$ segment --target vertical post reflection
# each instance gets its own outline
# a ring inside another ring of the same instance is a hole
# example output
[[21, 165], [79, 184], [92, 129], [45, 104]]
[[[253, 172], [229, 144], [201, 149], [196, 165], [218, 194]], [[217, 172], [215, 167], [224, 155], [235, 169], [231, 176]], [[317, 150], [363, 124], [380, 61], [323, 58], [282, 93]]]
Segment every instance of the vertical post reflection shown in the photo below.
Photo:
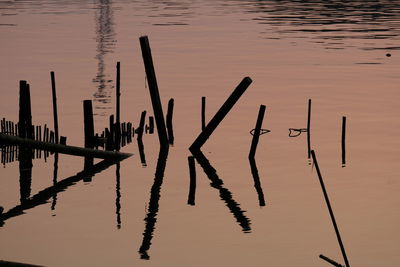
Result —
[[[58, 155], [57, 151], [54, 155], [54, 164], [53, 181], [53, 186], [57, 184], [58, 168]], [[57, 192], [54, 192], [51, 208], [51, 210], [55, 210], [56, 205], [57, 201]]]
[[212, 166], [208, 160], [200, 150], [193, 149], [192, 153], [195, 158], [201, 166], [208, 177], [211, 181], [211, 186], [219, 190], [220, 197], [226, 204], [230, 211], [234, 216], [236, 220], [242, 228], [242, 232], [249, 233], [251, 230], [250, 223], [251, 225], [250, 219], [245, 216], [244, 211], [240, 208], [240, 204], [233, 199], [232, 194], [229, 190], [223, 187], [223, 182], [218, 176], [215, 169]]
[[150, 199], [148, 207], [148, 212], [144, 220], [145, 222], [145, 228], [143, 234], [143, 240], [138, 252], [139, 252], [141, 259], [150, 259], [148, 252], [150, 248], [157, 219], [157, 215], [159, 208], [159, 204], [161, 187], [163, 182], [165, 168], [169, 150], [168, 146], [161, 146], [160, 149], [156, 169], [154, 181], [153, 185], [150, 192]]
[[20, 180], [19, 178], [20, 184], [20, 200], [21, 204], [25, 202], [29, 197], [31, 193], [32, 171], [33, 164], [32, 163], [32, 150], [28, 148], [20, 146], [19, 149], [19, 159], [18, 157], [19, 162]]
[[121, 197], [120, 188], [120, 165], [119, 161], [116, 165], [116, 212], [117, 218], [116, 216], [117, 222], [117, 228], [120, 229], [121, 227], [121, 215], [120, 211], [121, 207], [120, 202]]

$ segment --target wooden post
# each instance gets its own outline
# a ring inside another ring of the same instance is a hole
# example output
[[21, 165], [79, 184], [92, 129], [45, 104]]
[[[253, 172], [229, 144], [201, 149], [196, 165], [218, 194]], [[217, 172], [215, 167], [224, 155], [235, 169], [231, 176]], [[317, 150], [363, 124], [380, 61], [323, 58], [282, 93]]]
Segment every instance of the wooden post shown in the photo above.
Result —
[[205, 117], [206, 101], [206, 97], [204, 96], [202, 97], [201, 110], [201, 127], [202, 131], [204, 130], [206, 125], [205, 121]]
[[346, 254], [342, 240], [340, 236], [339, 230], [335, 219], [334, 215], [328, 196], [319, 167], [317, 161], [316, 156], [314, 150], [311, 150], [311, 153], [312, 157], [317, 173], [323, 193], [326, 203], [331, 219], [336, 235], [345, 263], [345, 267], [350, 267]]
[[342, 147], [342, 167], [345, 167], [346, 161], [346, 148], [345, 144], [346, 134], [346, 118], [344, 115], [342, 118], [342, 137], [341, 141]]
[[310, 129], [311, 119], [311, 99], [309, 99], [308, 102], [308, 112], [307, 129], [307, 138], [308, 154], [308, 159], [312, 158], [311, 157], [311, 148], [310, 135], [311, 127]]
[[120, 122], [120, 86], [120, 62], [117, 62], [116, 69], [116, 123], [119, 124]]
[[154, 120], [153, 116], [149, 116], [149, 134], [153, 134], [154, 132]]
[[113, 150], [115, 148], [116, 144], [116, 137], [115, 132], [116, 134], [114, 119], [114, 115], [110, 115], [109, 120], [109, 136], [107, 141], [109, 141], [109, 149], [107, 150]]
[[26, 110], [27, 106], [26, 102], [27, 102], [26, 92], [27, 82], [23, 80], [20, 80], [19, 85], [19, 120], [18, 124], [19, 126], [19, 136], [23, 138], [27, 137], [26, 136], [26, 114], [27, 114]]
[[196, 185], [196, 175], [195, 164], [195, 160], [193, 156], [189, 156], [188, 159], [189, 168], [190, 178], [190, 182], [188, 199], [187, 204], [190, 205], [195, 205], [195, 201]]
[[163, 147], [168, 145], [168, 140], [164, 118], [157, 82], [150, 48], [149, 41], [147, 36], [143, 36], [139, 38], [142, 52], [142, 55], [145, 67], [146, 74], [148, 82], [151, 99], [154, 114], [157, 127], [158, 134], [160, 145]]
[[138, 140], [142, 140], [142, 138], [144, 130], [144, 126], [146, 114], [146, 111], [143, 111], [141, 114], [140, 122], [138, 130], [138, 134], [137, 138]]
[[92, 101], [90, 100], [84, 100], [83, 104], [84, 112], [84, 133], [85, 139], [84, 144], [85, 148], [93, 148], [94, 146], [94, 125], [93, 116]]
[[169, 144], [173, 145], [174, 141], [173, 126], [172, 122], [173, 114], [174, 100], [175, 99], [171, 98], [168, 103], [168, 107], [166, 119], [167, 130], [168, 134], [168, 138]]
[[249, 158], [254, 158], [259, 140], [259, 137], [261, 132], [261, 128], [265, 112], [266, 108], [266, 106], [264, 105], [260, 105], [259, 111], [256, 123], [255, 129], [253, 135], [250, 152], [249, 153]]
[[225, 102], [210, 121], [205, 128], [199, 135], [193, 143], [189, 148], [190, 151], [199, 150], [213, 132], [239, 99], [241, 96], [252, 82], [251, 78], [245, 77], [235, 89]]
[[57, 103], [56, 90], [55, 75], [53, 71], [51, 71], [51, 77], [52, 91], [53, 109], [54, 127], [55, 139], [55, 143], [57, 144], [59, 143], [59, 139], [58, 122]]

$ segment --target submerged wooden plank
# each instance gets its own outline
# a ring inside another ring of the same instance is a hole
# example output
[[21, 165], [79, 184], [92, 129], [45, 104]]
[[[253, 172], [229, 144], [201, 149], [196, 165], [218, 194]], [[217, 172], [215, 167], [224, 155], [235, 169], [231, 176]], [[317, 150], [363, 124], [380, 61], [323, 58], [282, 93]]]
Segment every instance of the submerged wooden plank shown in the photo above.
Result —
[[22, 138], [16, 136], [12, 136], [4, 134], [0, 134], [0, 142], [17, 145], [27, 146], [32, 148], [50, 151], [71, 155], [97, 158], [106, 159], [121, 159], [129, 157], [134, 154], [109, 151], [98, 150], [87, 148], [83, 148], [74, 146], [70, 146], [58, 144], [50, 143], [43, 142], [30, 139]]

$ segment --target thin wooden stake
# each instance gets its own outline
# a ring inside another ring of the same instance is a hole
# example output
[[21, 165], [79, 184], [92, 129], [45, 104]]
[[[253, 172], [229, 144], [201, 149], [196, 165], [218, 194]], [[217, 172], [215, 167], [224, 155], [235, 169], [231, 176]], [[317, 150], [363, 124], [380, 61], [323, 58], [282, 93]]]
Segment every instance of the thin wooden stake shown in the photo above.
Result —
[[206, 125], [205, 121], [205, 117], [206, 101], [206, 97], [204, 96], [202, 97], [201, 110], [201, 127], [202, 131], [204, 130]]
[[174, 100], [175, 99], [171, 98], [168, 103], [168, 107], [166, 119], [167, 130], [168, 134], [168, 138], [169, 144], [173, 145], [174, 141], [173, 127], [172, 120], [173, 116]]
[[311, 144], [310, 140], [311, 124], [311, 99], [309, 99], [308, 102], [308, 112], [307, 129], [307, 138], [308, 154], [308, 159], [312, 158], [311, 157]]
[[58, 122], [58, 118], [57, 105], [56, 86], [55, 79], [55, 75], [53, 71], [51, 71], [51, 77], [52, 91], [53, 109], [54, 127], [55, 139], [55, 143], [57, 144], [59, 143], [59, 139]]
[[346, 163], [346, 141], [345, 143], [346, 135], [346, 118], [344, 115], [342, 118], [342, 137], [341, 142], [342, 146], [342, 167], [345, 167]]
[[259, 140], [259, 138], [261, 131], [262, 124], [266, 108], [266, 106], [264, 105], [260, 105], [259, 111], [256, 123], [255, 129], [253, 135], [250, 152], [249, 153], [249, 158], [254, 158]]
[[193, 156], [189, 156], [188, 159], [189, 168], [190, 178], [189, 192], [187, 204], [190, 205], [195, 205], [195, 201], [196, 185], [196, 177], [195, 160]]

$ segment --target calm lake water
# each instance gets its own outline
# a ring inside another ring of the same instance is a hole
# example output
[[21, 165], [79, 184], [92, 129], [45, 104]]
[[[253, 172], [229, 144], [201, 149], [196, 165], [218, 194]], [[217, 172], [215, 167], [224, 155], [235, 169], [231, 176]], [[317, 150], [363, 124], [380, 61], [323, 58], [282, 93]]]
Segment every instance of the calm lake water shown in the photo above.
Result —
[[[400, 1], [214, 1], [40, 0], [0, 1], [0, 117], [18, 122], [19, 80], [27, 80], [31, 88], [33, 124], [53, 127], [50, 70], [56, 74], [60, 134], [66, 137], [69, 145], [83, 146], [83, 100], [90, 99], [93, 103], [96, 133], [107, 127], [110, 115], [115, 113], [115, 62], [121, 61], [121, 121], [131, 121], [137, 128], [142, 110], [153, 114], [138, 37], [148, 35], [151, 45], [164, 113], [171, 97], [175, 102], [173, 122], [175, 142], [167, 154], [160, 153], [157, 134], [143, 136], [146, 167], [142, 164], [136, 139], [121, 150], [135, 155], [117, 164], [107, 166], [88, 181], [80, 180], [48, 198], [46, 203], [24, 210], [23, 214], [5, 220], [0, 228], [0, 260], [51, 266], [330, 266], [318, 256], [324, 255], [340, 263], [344, 262], [314, 166], [308, 158], [306, 132], [297, 137], [288, 137], [289, 128], [307, 128], [307, 101], [312, 98], [311, 147], [315, 150], [349, 262], [351, 266], [399, 266], [400, 180], [400, 104]], [[5, 212], [20, 204], [21, 198], [32, 197], [57, 182], [82, 172], [84, 158], [59, 154], [56, 171], [55, 156], [34, 160], [30, 184], [20, 187], [20, 165], [18, 161], [4, 164], [0, 171], [0, 204]], [[189, 187], [188, 148], [201, 131], [201, 96], [207, 96], [206, 121], [210, 120], [241, 80], [248, 75], [254, 81], [202, 148], [206, 161], [199, 159], [196, 164], [197, 182], [195, 206], [187, 205]], [[260, 183], [253, 179], [254, 170], [247, 157], [260, 104], [267, 105], [263, 127], [272, 131], [261, 136], [255, 160]], [[346, 145], [346, 164], [342, 166], [341, 150], [342, 116], [347, 118]], [[262, 194], [266, 205], [259, 206]]]

